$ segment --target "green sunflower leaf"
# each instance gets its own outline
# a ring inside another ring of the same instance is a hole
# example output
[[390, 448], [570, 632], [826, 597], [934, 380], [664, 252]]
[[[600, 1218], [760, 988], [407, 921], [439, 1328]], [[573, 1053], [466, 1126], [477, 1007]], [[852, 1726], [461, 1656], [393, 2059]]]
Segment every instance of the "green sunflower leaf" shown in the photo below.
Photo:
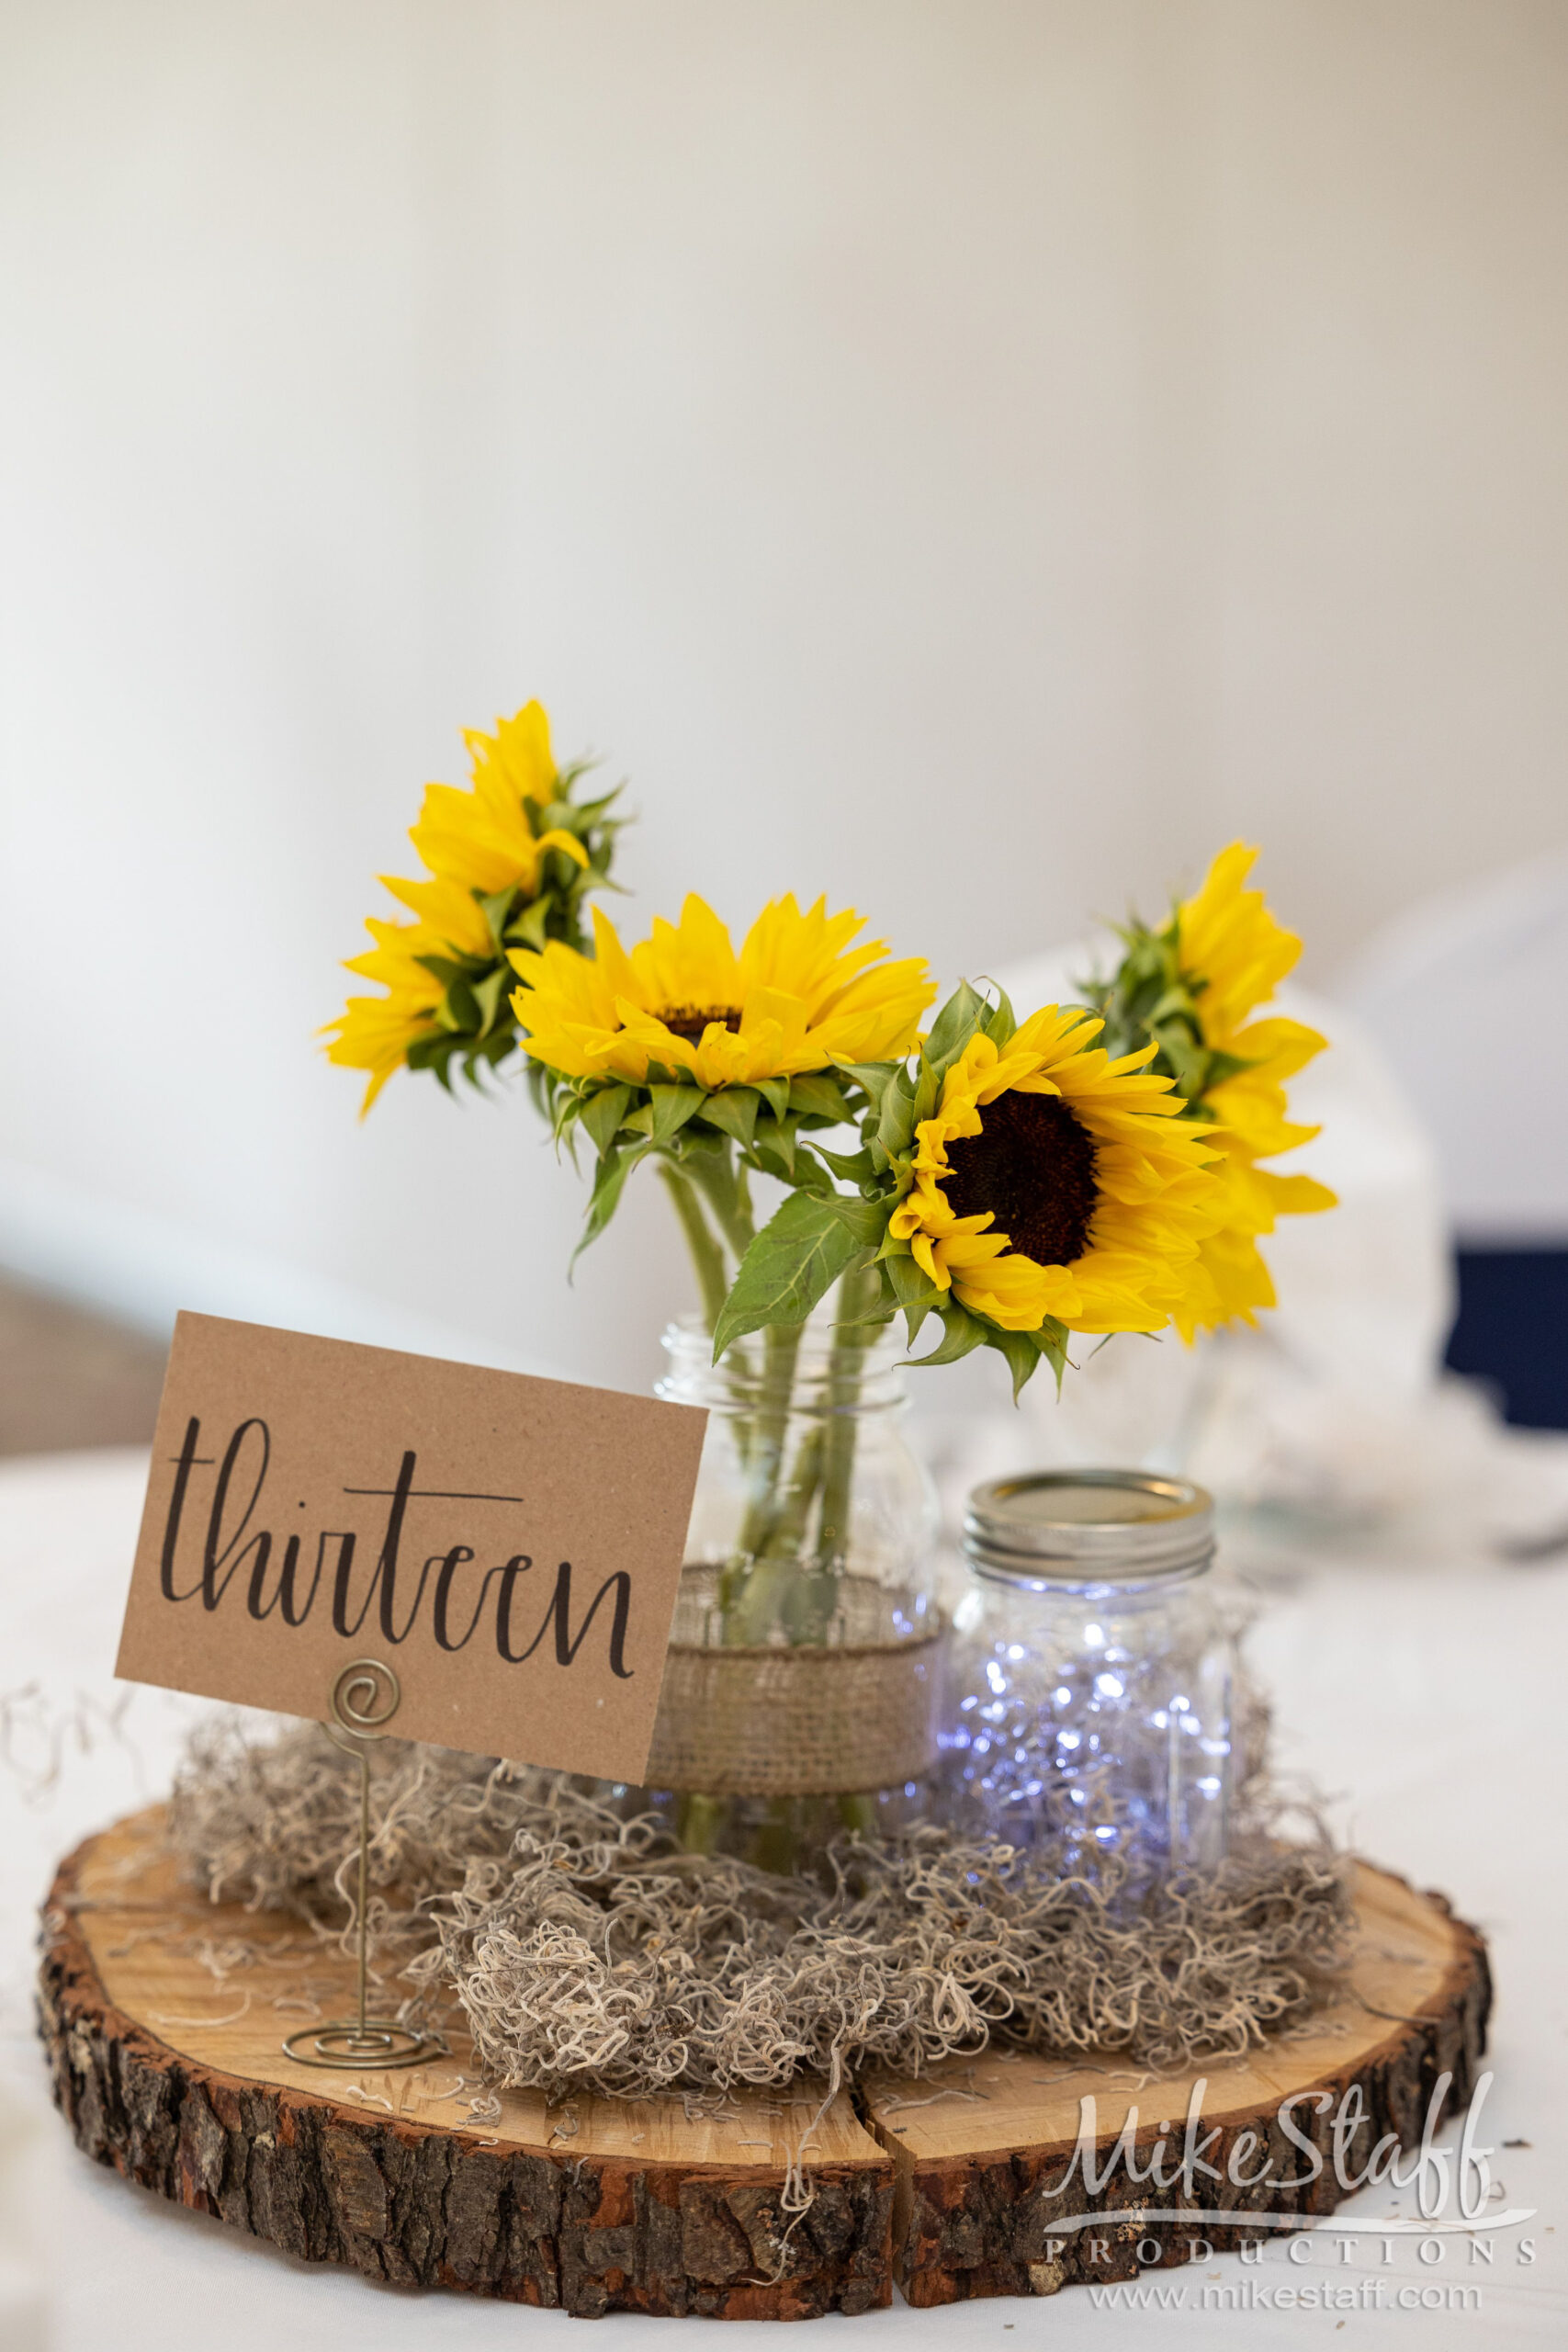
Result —
[[758, 1091], [768, 1103], [775, 1121], [782, 1123], [788, 1113], [791, 1080], [782, 1078], [760, 1079], [754, 1081]]
[[745, 1149], [750, 1148], [762, 1100], [755, 1089], [742, 1086], [728, 1086], [715, 1091], [708, 1097], [702, 1114], [705, 1122], [729, 1136]]
[[627, 1084], [603, 1087], [583, 1100], [580, 1114], [581, 1122], [601, 1157], [608, 1152], [622, 1125], [633, 1091]]
[[839, 1195], [801, 1191], [791, 1194], [748, 1249], [715, 1328], [714, 1360], [717, 1361], [734, 1340], [770, 1324], [797, 1325], [804, 1322], [834, 1282], [851, 1267], [864, 1261], [880, 1238], [884, 1214], [880, 1206]]

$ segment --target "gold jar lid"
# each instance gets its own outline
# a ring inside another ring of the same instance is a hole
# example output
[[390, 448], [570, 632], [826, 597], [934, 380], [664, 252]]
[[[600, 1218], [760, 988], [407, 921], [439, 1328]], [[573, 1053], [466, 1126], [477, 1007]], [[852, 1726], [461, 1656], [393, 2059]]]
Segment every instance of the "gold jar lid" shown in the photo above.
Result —
[[964, 1553], [980, 1572], [1031, 1581], [1128, 1580], [1205, 1565], [1214, 1548], [1213, 1499], [1206, 1490], [1185, 1479], [1134, 1470], [1069, 1469], [1014, 1476], [987, 1482], [971, 1492], [964, 1523]]

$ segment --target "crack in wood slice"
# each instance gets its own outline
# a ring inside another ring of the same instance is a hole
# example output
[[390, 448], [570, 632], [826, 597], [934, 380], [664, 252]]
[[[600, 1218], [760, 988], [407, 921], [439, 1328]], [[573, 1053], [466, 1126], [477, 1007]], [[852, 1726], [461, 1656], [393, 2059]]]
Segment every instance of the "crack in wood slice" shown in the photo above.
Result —
[[[1417, 2145], [1433, 2089], [1445, 2071], [1453, 2077], [1444, 2117], [1454, 2118], [1469, 2104], [1484, 2049], [1491, 1990], [1484, 1944], [1474, 1930], [1452, 1917], [1444, 1896], [1415, 1893], [1402, 1879], [1357, 1866], [1358, 1947], [1341, 1998], [1238, 2063], [1222, 2060], [1168, 2077], [1146, 2076], [1111, 2052], [1087, 2062], [993, 2049], [973, 2062], [949, 2062], [919, 2080], [881, 2075], [863, 2085], [862, 2110], [896, 2161], [895, 2274], [907, 2301], [920, 2307], [984, 2296], [1054, 2293], [1065, 2284], [1119, 2280], [1189, 2261], [1194, 2239], [1222, 2252], [1268, 2233], [1247, 2223], [1244, 2209], [1311, 2217], [1331, 2213], [1347, 2193], [1336, 2179], [1329, 2136], [1337, 2102], [1359, 2084], [1367, 2119], [1353, 2144], [1348, 2169], [1359, 2172], [1383, 2134]], [[1081, 2165], [1066, 2194], [1058, 2190], [1078, 2135], [1081, 2099], [1093, 2097], [1099, 2172], [1135, 2104], [1134, 2160], [1142, 2170], [1163, 2131], [1172, 2127], [1167, 2177], [1176, 2168], [1192, 2086], [1201, 2078], [1201, 2132], [1220, 2135], [1202, 2154], [1224, 2176], [1190, 2199], [1133, 2183], [1121, 2165], [1098, 2193], [1084, 2189]], [[1256, 2141], [1235, 2167], [1244, 2177], [1267, 2171], [1281, 2185], [1311, 2173], [1311, 2163], [1282, 2133], [1279, 2109], [1294, 2094], [1291, 2120], [1323, 2162], [1317, 2177], [1260, 2196], [1230, 2180], [1232, 2153], [1247, 2132]], [[1143, 2202], [1235, 2211], [1233, 2223], [1147, 2222], [1123, 2218]], [[1105, 2228], [1053, 2233], [1053, 2223], [1083, 2211], [1105, 2215]], [[1138, 2246], [1152, 2239], [1158, 2260], [1140, 2261]]]
[[[283, 2034], [351, 2004], [351, 1962], [290, 1918], [207, 1904], [177, 1879], [155, 1806], [88, 1841], [62, 1864], [46, 1908], [39, 2016], [58, 2101], [85, 2153], [159, 2193], [312, 2260], [341, 2262], [395, 2283], [462, 2289], [591, 2316], [619, 2309], [740, 2318], [793, 2318], [885, 2307], [895, 2278], [917, 2306], [1135, 2276], [1138, 2242], [1153, 2236], [1167, 2265], [1187, 2260], [1191, 2227], [1124, 2219], [1145, 2191], [1118, 2175], [1097, 2194], [1053, 2195], [1077, 2135], [1080, 2097], [1094, 2096], [1102, 2158], [1136, 2102], [1140, 2162], [1169, 2121], [1179, 2132], [1195, 2073], [1151, 2079], [1111, 2054], [1090, 2063], [995, 2050], [919, 2078], [874, 2077], [820, 2114], [811, 2086], [736, 2094], [717, 2114], [689, 2114], [678, 2096], [636, 2103], [509, 2091], [481, 2109], [466, 2037], [453, 2024], [451, 2058], [414, 2070], [328, 2076], [283, 2054]], [[1203, 2130], [1221, 2132], [1207, 2159], [1221, 2165], [1247, 2130], [1283, 2180], [1300, 2160], [1279, 2129], [1281, 2099], [1360, 2085], [1371, 2126], [1363, 2148], [1386, 2132], [1417, 2142], [1434, 2083], [1452, 2075], [1451, 2113], [1469, 2101], [1483, 2051], [1490, 1987], [1483, 1944], [1435, 1897], [1364, 1867], [1359, 1872], [1359, 1950], [1343, 1996], [1299, 2032], [1204, 2072]], [[1341, 2195], [1328, 2163], [1315, 2182], [1270, 2194], [1269, 2211], [1328, 2213]], [[1209, 2200], [1236, 2216], [1201, 2233], [1217, 2251], [1259, 2234], [1228, 2180]], [[806, 2132], [814, 2202], [793, 2222], [781, 2205], [786, 2167]], [[1066, 2209], [1104, 2212], [1096, 2260], [1089, 2232], [1053, 2240], [1052, 2224]], [[1295, 2125], [1321, 2147], [1330, 2122], [1303, 2098]]]

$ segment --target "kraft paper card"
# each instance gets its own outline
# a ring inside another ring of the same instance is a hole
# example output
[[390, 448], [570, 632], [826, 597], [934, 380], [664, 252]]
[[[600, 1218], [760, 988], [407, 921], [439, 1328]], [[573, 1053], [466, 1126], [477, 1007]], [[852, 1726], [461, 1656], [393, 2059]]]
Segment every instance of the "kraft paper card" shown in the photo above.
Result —
[[694, 1408], [187, 1313], [179, 1316], [159, 1415], [150, 1482], [116, 1671], [118, 1677], [329, 1721], [333, 1682], [347, 1665], [367, 1657], [390, 1667], [401, 1689], [390, 1733], [633, 1783], [646, 1768], [706, 1418]]

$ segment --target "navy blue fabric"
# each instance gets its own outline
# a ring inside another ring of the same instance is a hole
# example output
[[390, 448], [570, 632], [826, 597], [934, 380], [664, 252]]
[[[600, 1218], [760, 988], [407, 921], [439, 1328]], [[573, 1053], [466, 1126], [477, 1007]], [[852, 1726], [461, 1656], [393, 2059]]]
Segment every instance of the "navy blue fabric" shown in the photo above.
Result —
[[1461, 1249], [1457, 1254], [1460, 1306], [1446, 1361], [1456, 1371], [1489, 1382], [1511, 1423], [1529, 1427], [1568, 1430], [1568, 1246], [1558, 1248]]

